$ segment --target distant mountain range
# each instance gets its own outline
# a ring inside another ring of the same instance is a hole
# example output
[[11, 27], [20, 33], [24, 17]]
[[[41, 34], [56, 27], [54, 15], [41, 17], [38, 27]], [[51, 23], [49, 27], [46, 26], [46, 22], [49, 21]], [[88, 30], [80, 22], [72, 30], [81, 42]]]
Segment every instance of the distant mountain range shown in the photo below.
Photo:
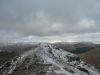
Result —
[[67, 51], [77, 54], [84, 53], [89, 51], [95, 48], [100, 48], [100, 44], [96, 44], [89, 42], [78, 42], [72, 43], [64, 42], [60, 42], [58, 43], [54, 43], [55, 46], [59, 48], [61, 48]]

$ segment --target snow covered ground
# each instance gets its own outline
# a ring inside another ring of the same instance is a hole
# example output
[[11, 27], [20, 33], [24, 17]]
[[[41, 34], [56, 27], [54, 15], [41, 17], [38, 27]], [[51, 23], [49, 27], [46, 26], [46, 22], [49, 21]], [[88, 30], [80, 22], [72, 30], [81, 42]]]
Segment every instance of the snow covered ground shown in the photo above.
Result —
[[[39, 71], [45, 71], [45, 74], [42, 75], [100, 75], [100, 74], [97, 69], [96, 69], [92, 66], [87, 64], [84, 62], [77, 56], [71, 53], [55, 47], [55, 46], [52, 45], [47, 43], [40, 43], [38, 47], [35, 49], [30, 50], [22, 54], [14, 59], [11, 59], [10, 63], [11, 62], [9, 66], [5, 67], [6, 64], [3, 65], [0, 69], [0, 75], [7, 75], [13, 73], [15, 69], [21, 66], [24, 62], [27, 57], [31, 58], [27, 64], [23, 66], [26, 67], [27, 67], [27, 70], [28, 68], [34, 66], [31, 64], [36, 64], [34, 65], [38, 67], [34, 68], [33, 69], [33, 70], [37, 68], [39, 69]], [[46, 65], [48, 67], [46, 68], [48, 69], [44, 70], [38, 68], [39, 64], [40, 66], [41, 64], [44, 69]], [[33, 75], [38, 75], [37, 72], [37, 71], [32, 71]], [[20, 75], [22, 74], [17, 74]]]

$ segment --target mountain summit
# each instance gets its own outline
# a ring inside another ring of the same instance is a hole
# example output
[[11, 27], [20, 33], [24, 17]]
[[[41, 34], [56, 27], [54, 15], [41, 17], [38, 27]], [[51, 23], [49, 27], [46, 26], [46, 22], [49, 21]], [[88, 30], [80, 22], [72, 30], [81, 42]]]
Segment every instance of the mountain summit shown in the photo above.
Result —
[[46, 43], [40, 43], [37, 48], [28, 50], [29, 51], [26, 51], [18, 56], [15, 57], [9, 61], [5, 63], [3, 64], [5, 65], [0, 66], [0, 75], [100, 75], [99, 71], [92, 66], [88, 64], [83, 61], [77, 56], [76, 55], [59, 48], [56, 47], [56, 46]]

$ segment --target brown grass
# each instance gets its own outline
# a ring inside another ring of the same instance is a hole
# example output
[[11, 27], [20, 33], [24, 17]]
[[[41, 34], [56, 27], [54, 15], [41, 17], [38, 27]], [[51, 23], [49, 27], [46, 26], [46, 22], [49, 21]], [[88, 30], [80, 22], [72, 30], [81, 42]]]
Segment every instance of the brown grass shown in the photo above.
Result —
[[93, 65], [94, 66], [98, 69], [100, 70], [100, 48], [96, 48], [88, 52], [81, 54], [78, 55], [80, 58], [89, 64]]

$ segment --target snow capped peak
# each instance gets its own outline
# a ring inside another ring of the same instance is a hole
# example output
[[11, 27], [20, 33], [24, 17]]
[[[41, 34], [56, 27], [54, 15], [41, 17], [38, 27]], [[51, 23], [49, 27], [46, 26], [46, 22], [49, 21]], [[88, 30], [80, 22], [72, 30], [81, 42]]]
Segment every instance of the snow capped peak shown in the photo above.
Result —
[[[10, 71], [10, 74], [13, 73], [13, 75], [17, 72], [14, 72], [14, 69], [17, 69], [17, 71], [21, 71], [18, 69], [23, 67], [22, 66], [28, 69], [25, 70], [26, 73], [26, 71], [30, 70], [28, 71], [32, 70], [31, 73], [32, 74], [30, 74], [27, 72], [28, 74], [29, 75], [96, 75], [100, 75], [100, 74], [97, 69], [96, 69], [92, 66], [87, 64], [84, 62], [77, 56], [76, 55], [69, 52], [68, 52], [56, 47], [57, 46], [52, 45], [48, 43], [40, 43], [37, 48], [29, 50], [30, 51], [23, 53], [25, 54], [21, 54], [18, 58], [17, 56], [16, 61], [12, 61], [13, 63], [14, 64], [9, 66], [10, 68], [10, 70], [6, 69], [5, 71], [6, 72], [0, 75], [7, 75], [8, 72], [8, 75]], [[17, 75], [21, 75], [23, 74], [19, 74]]]

